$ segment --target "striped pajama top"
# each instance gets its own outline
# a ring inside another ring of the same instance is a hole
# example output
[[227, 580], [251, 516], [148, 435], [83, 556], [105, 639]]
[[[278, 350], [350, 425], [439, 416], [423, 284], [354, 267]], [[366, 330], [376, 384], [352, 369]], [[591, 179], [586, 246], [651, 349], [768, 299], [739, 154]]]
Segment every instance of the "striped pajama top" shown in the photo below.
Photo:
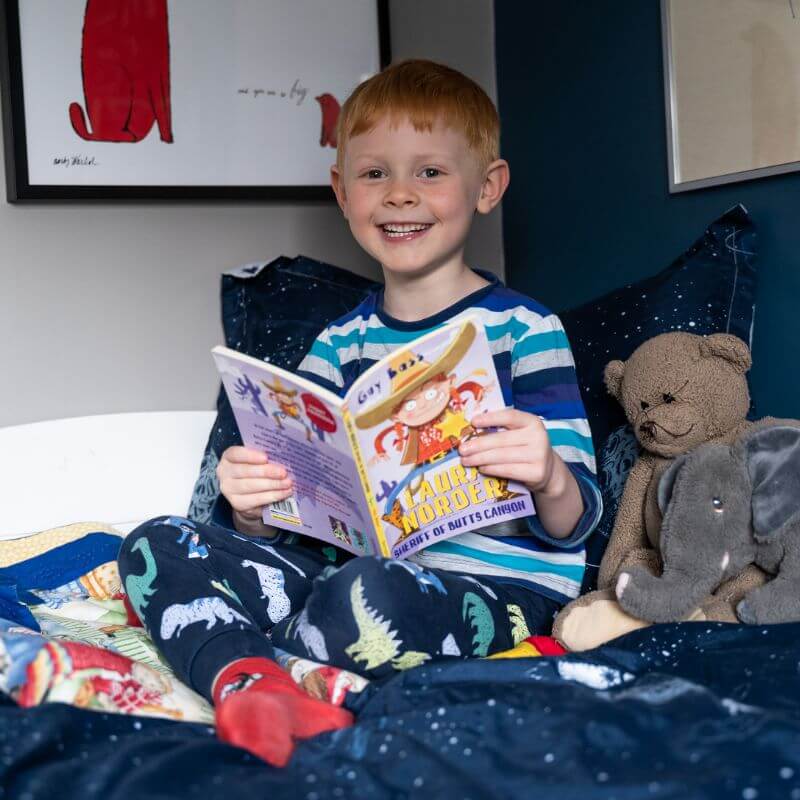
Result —
[[397, 320], [383, 312], [383, 287], [369, 294], [356, 308], [328, 326], [316, 339], [297, 372], [342, 397], [361, 373], [392, 351], [446, 323], [471, 314], [480, 318], [485, 327], [506, 405], [543, 417], [552, 445], [576, 478], [584, 503], [584, 512], [571, 536], [560, 540], [547, 534], [536, 516], [478, 529], [435, 543], [409, 558], [419, 564], [465, 574], [486, 575], [500, 581], [520, 584], [563, 603], [579, 595], [586, 559], [583, 544], [599, 521], [602, 508], [591, 436], [579, 390], [570, 346], [560, 320], [536, 301], [510, 289], [491, 273], [475, 270], [490, 283], [432, 317], [412, 322]]

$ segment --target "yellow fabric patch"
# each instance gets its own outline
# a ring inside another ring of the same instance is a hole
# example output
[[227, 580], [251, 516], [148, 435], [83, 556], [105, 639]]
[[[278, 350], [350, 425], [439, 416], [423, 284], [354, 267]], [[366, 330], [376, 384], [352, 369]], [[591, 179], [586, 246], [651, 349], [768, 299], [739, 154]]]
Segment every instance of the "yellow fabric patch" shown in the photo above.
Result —
[[67, 525], [32, 534], [19, 538], [0, 541], [0, 567], [5, 567], [35, 557], [55, 548], [83, 537], [91, 533], [98, 532], [106, 533], [122, 537], [122, 534], [109, 524], [97, 522], [84, 522]]

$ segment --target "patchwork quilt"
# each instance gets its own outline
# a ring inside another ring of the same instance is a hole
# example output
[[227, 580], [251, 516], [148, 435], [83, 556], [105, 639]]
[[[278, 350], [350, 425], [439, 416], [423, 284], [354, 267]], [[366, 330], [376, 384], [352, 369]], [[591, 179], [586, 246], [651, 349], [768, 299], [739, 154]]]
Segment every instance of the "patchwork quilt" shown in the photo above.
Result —
[[765, 626], [688, 623], [647, 627], [590, 652], [541, 658], [544, 642], [523, 642], [514, 657], [430, 663], [397, 675], [380, 684], [284, 655], [284, 664], [311, 693], [343, 703], [357, 714], [357, 725], [300, 743], [288, 767], [278, 770], [216, 739], [209, 705], [175, 679], [141, 629], [131, 625], [113, 560], [120, 538], [108, 526], [92, 525], [17, 542], [0, 542], [0, 794], [4, 798], [106, 800], [113, 797], [201, 797], [205, 800], [243, 800], [257, 796], [280, 798], [513, 797], [604, 798], [800, 798], [800, 624]]

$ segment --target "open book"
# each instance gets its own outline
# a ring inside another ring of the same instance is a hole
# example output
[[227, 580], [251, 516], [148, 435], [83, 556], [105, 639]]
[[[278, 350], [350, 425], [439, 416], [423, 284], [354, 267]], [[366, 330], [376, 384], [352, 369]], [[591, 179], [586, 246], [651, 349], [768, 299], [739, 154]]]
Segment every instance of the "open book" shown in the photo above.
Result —
[[285, 466], [294, 482], [295, 492], [289, 499], [264, 507], [264, 523], [322, 539], [354, 553], [403, 558], [432, 543], [479, 527], [535, 513], [530, 492], [521, 484], [488, 476], [461, 464], [457, 447], [467, 438], [484, 434], [469, 423], [474, 414], [506, 407], [482, 322], [469, 316], [426, 334], [389, 354], [360, 375], [343, 399], [307, 380], [272, 365], [221, 346], [212, 350], [245, 445], [265, 452], [270, 460]]

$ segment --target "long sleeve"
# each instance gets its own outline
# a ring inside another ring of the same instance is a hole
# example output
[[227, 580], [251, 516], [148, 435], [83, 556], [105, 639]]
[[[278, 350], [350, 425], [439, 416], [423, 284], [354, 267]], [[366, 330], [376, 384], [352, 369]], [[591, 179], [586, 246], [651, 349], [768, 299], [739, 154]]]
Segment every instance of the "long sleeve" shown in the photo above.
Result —
[[591, 434], [580, 394], [574, 362], [566, 334], [557, 316], [551, 314], [539, 320], [538, 326], [528, 325], [512, 346], [511, 367], [513, 404], [517, 409], [538, 415], [544, 420], [553, 449], [562, 459], [576, 478], [583, 500], [584, 512], [574, 530], [568, 537], [561, 539], [549, 536], [535, 515], [527, 520], [531, 532], [539, 539], [555, 547], [570, 548], [584, 541], [598, 524], [602, 511], [602, 501], [596, 478], [596, 466]]

